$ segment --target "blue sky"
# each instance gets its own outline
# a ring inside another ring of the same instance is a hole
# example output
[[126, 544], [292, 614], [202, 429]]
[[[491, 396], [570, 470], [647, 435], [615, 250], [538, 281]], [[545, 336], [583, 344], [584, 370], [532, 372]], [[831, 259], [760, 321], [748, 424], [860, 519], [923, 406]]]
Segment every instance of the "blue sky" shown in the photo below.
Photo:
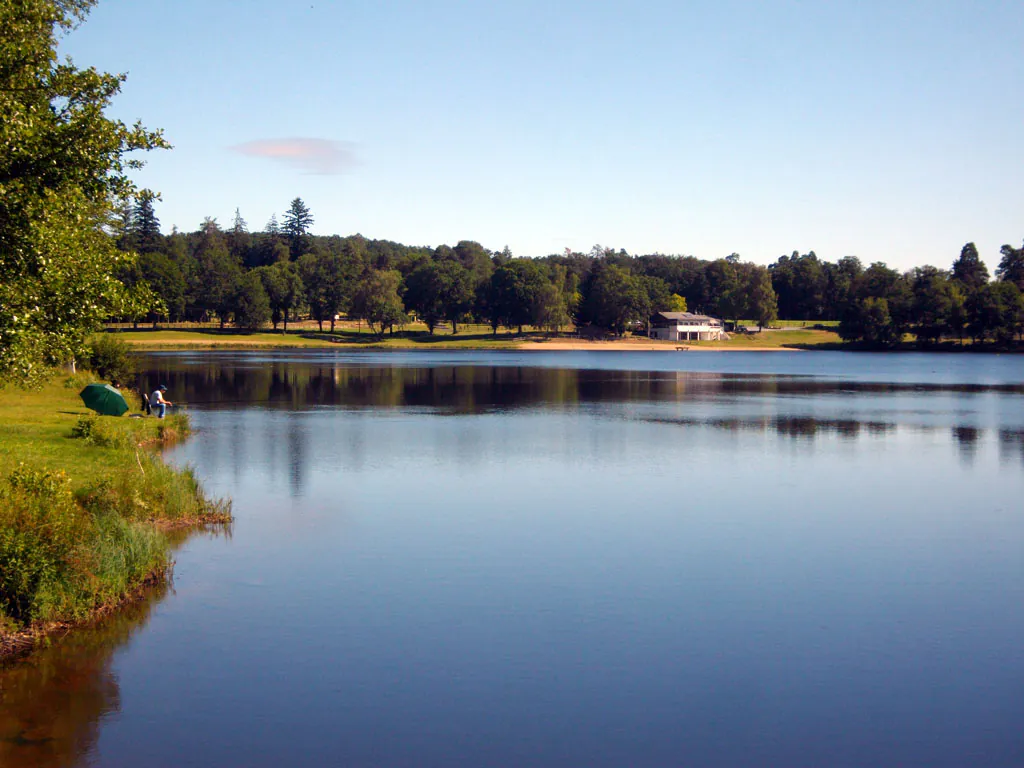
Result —
[[1001, 244], [1024, 242], [1024, 48], [1024, 8], [1018, 0], [899, 2], [765, 0], [761, 2], [516, 2], [352, 0], [348, 2], [103, 0], [61, 47], [80, 65], [129, 74], [112, 114], [164, 129], [175, 150], [151, 154], [137, 181], [163, 194], [157, 210], [164, 229], [194, 230], [207, 215], [228, 226], [237, 206], [254, 231], [300, 195], [314, 212], [316, 234], [354, 234], [430, 246], [466, 239], [532, 256], [602, 245], [637, 253], [689, 254], [710, 259], [734, 253], [763, 264], [795, 249], [833, 260], [849, 254], [903, 268], [929, 263], [947, 267], [970, 239], [994, 269]]

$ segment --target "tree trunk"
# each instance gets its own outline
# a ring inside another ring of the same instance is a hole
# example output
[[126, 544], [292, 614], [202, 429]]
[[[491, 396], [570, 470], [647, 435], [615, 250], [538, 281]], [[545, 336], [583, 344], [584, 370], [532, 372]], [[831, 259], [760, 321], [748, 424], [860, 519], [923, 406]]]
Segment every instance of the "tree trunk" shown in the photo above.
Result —
[[453, 318], [452, 323], [452, 333], [453, 335], [457, 335], [458, 331], [456, 322]]
[[284, 310], [283, 323], [283, 333], [287, 335], [287, 327], [289, 316], [289, 312], [287, 308]]
[[319, 332], [323, 332], [323, 319], [318, 317], [317, 320], [319, 328]]
[[330, 322], [330, 332], [333, 334], [335, 330], [335, 316], [332, 314]]

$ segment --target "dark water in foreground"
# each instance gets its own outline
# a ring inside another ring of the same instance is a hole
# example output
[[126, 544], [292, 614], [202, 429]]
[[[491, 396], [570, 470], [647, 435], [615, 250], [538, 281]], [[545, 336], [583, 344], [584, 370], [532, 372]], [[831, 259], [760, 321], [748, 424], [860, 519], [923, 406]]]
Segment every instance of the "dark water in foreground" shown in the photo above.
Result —
[[164, 354], [148, 358], [149, 384], [168, 383], [172, 401], [187, 402], [199, 433], [171, 457], [195, 465], [210, 491], [232, 496], [237, 520], [229, 535], [193, 537], [179, 550], [173, 589], [0, 674], [0, 766], [127, 766], [430, 765], [505, 766], [1022, 766], [1024, 755], [1024, 358], [976, 355], [441, 353], [346, 354], [342, 353]]

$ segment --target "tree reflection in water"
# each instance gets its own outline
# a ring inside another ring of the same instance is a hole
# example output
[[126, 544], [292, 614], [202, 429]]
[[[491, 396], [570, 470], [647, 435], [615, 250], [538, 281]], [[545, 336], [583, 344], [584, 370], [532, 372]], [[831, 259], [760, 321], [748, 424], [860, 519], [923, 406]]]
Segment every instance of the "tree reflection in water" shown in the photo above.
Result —
[[[211, 410], [259, 409], [279, 412], [284, 417], [280, 422], [265, 421], [263, 440], [272, 465], [286, 461], [292, 498], [303, 496], [310, 466], [319, 452], [314, 440], [323, 439], [305, 417], [327, 407], [354, 411], [426, 409], [443, 416], [503, 413], [523, 409], [590, 409], [605, 416], [740, 433], [767, 433], [800, 447], [835, 438], [848, 442], [894, 437], [905, 430], [946, 436], [963, 462], [970, 465], [980, 447], [999, 431], [985, 413], [994, 405], [1011, 413], [1024, 388], [1013, 383], [903, 382], [864, 381], [834, 376], [663, 370], [623, 370], [462, 364], [441, 359], [437, 365], [403, 364], [404, 357], [394, 356], [394, 366], [369, 357], [331, 361], [316, 356], [257, 359], [226, 354], [146, 358], [143, 384], [149, 390], [157, 382], [168, 383], [178, 401]], [[229, 420], [219, 426], [234, 432], [208, 441], [206, 460], [215, 463], [232, 454], [235, 468], [245, 464], [238, 454], [254, 441], [249, 421]], [[1000, 456], [1024, 455], [1024, 443], [1014, 437], [1019, 431], [1003, 429], [998, 436]], [[352, 467], [360, 467], [359, 433], [345, 435], [352, 444]]]
[[10, 662], [0, 672], [0, 764], [6, 768], [45, 768], [77, 765], [85, 761], [97, 743], [102, 718], [120, 710], [120, 691], [117, 679], [111, 670], [113, 657], [148, 620], [153, 607], [167, 593], [167, 583], [151, 587], [142, 598], [87, 627], [81, 628], [22, 659]]
[[[147, 624], [153, 609], [173, 589], [171, 581], [149, 586], [135, 599], [110, 614], [60, 637], [52, 638], [26, 656], [8, 661], [0, 669], [0, 765], [4, 768], [54, 768], [87, 764], [96, 745], [104, 718], [120, 711], [120, 687], [112, 669], [113, 657]], [[171, 531], [168, 535], [173, 550], [198, 536], [231, 538], [232, 529], [229, 525], [199, 529]]]

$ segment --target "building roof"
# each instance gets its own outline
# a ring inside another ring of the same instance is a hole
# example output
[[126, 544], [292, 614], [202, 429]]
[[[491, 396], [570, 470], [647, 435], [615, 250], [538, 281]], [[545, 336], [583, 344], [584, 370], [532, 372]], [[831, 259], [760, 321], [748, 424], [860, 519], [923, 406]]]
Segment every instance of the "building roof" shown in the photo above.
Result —
[[656, 312], [654, 318], [662, 318], [667, 321], [679, 321], [683, 320], [690, 321], [720, 321], [719, 319], [710, 316], [686, 312]]

